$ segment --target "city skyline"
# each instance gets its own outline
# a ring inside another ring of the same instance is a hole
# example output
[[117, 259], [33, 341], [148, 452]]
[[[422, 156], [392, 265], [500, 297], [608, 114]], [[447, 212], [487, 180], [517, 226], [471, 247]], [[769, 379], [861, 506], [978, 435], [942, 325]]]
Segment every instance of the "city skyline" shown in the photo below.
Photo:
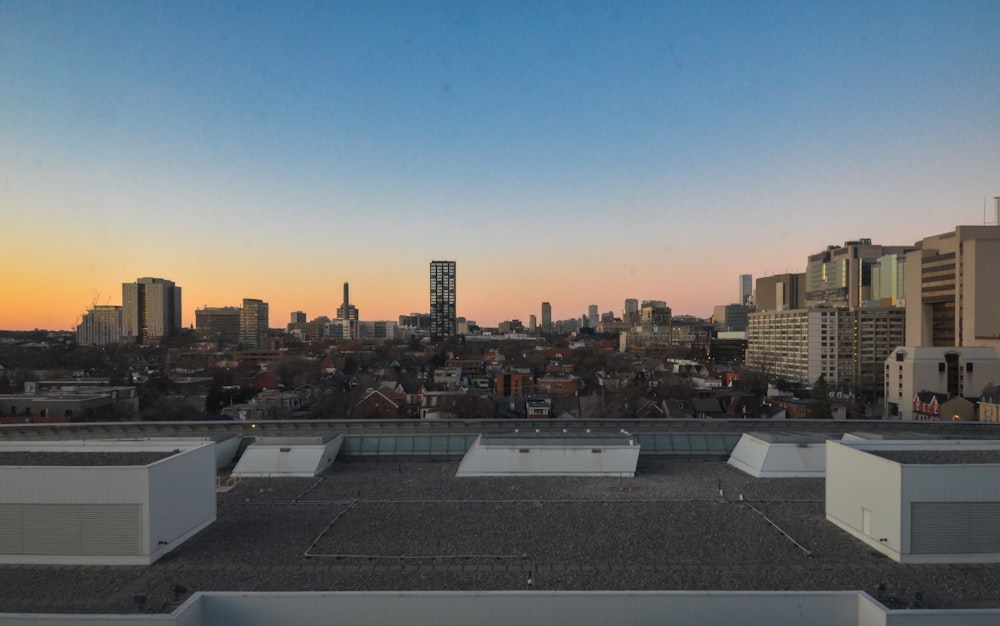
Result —
[[809, 254], [862, 237], [890, 247], [992, 220], [991, 199], [1000, 193], [1000, 83], [1000, 43], [992, 32], [1000, 17], [997, 3], [890, 2], [877, 5], [529, 3], [496, 5], [404, 3], [297, 6], [261, 4], [6, 2], [0, 6], [0, 205], [4, 220], [1, 329], [72, 329], [91, 304], [116, 304], [118, 284], [137, 276], [165, 276], [184, 289], [182, 323], [190, 328], [196, 308], [236, 305], [249, 295], [269, 302], [272, 320], [285, 320], [293, 310], [334, 317], [346, 280], [366, 320], [392, 319], [427, 308], [426, 261], [450, 258], [462, 267], [456, 314], [487, 326], [539, 314], [542, 301], [552, 303], [552, 319], [575, 319], [591, 304], [619, 313], [625, 298], [666, 300], [675, 313], [710, 317], [714, 306], [735, 302], [737, 276], [802, 272]]

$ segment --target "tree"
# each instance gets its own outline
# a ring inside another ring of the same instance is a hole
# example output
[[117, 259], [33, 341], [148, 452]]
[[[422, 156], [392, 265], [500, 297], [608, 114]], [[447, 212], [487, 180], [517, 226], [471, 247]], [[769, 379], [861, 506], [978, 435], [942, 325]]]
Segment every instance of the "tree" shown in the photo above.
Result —
[[809, 418], [814, 419], [832, 419], [832, 411], [829, 392], [829, 386], [825, 378], [825, 375], [821, 374], [814, 383], [812, 391], [812, 396], [813, 402], [809, 407]]

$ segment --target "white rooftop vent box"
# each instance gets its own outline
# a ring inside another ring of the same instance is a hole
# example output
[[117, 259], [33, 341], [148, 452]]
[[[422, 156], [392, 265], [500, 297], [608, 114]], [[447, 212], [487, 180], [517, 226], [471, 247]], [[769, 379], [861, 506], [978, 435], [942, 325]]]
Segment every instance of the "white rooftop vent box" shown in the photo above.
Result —
[[757, 478], [776, 478], [823, 477], [825, 472], [826, 435], [820, 434], [744, 433], [731, 453], [728, 464]]
[[876, 550], [900, 563], [1000, 563], [1000, 442], [985, 440], [939, 440], [857, 441], [847, 444], [828, 440], [826, 456], [825, 508], [827, 520]]
[[504, 435], [480, 435], [464, 456], [456, 473], [456, 477], [491, 476], [601, 476], [634, 477], [640, 447], [635, 437], [626, 432], [610, 433], [585, 433], [517, 432]]
[[315, 477], [328, 470], [333, 463], [342, 445], [343, 435], [329, 436], [297, 437], [260, 437], [248, 446], [234, 468], [231, 476], [246, 477]]
[[0, 445], [0, 564], [145, 565], [152, 563], [216, 520], [215, 470], [216, 458], [213, 442], [180, 447], [149, 442], [132, 442], [127, 446], [96, 442], [8, 442]]

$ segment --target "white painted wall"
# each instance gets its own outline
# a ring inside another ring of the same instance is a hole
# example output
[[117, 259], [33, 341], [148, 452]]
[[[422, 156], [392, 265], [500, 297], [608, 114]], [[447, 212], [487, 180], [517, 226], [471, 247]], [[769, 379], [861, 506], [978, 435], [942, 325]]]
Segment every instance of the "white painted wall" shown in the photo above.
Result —
[[541, 445], [528, 439], [520, 444], [483, 444], [479, 437], [463, 457], [455, 477], [522, 475], [577, 476], [615, 476], [634, 477], [640, 448], [639, 443], [623, 444], [594, 443], [590, 445]]
[[314, 477], [325, 471], [333, 464], [343, 441], [342, 435], [325, 442], [321, 441], [316, 442], [285, 440], [271, 440], [263, 439], [248, 446], [232, 472], [232, 476], [247, 477]]
[[[825, 508], [827, 520], [833, 523], [875, 549], [898, 561], [902, 547], [901, 506], [902, 470], [899, 464], [834, 441], [827, 441], [826, 448]], [[863, 509], [870, 511], [870, 525], [865, 529]]]
[[803, 477], [824, 477], [826, 468], [825, 458], [826, 450], [825, 443], [799, 443], [771, 442], [756, 437], [748, 433], [744, 433], [729, 457], [728, 464], [755, 477], [762, 478]]
[[245, 626], [292, 624], [304, 626], [349, 625], [353, 626], [405, 624], [416, 626], [472, 623], [484, 626], [505, 626], [523, 623], [587, 626], [622, 623], [642, 625], [681, 624], [694, 626], [728, 624], [844, 626], [993, 626], [1000, 622], [1000, 609], [950, 610], [889, 610], [862, 591], [812, 592], [664, 591], [602, 591], [457, 592], [274, 592], [270, 593], [198, 592], [171, 615], [0, 614], [0, 626], [74, 626], [80, 624], [111, 624], [115, 626], [207, 626], [217, 624], [238, 624]]
[[[814, 592], [794, 593], [772, 592], [538, 592], [384, 592], [317, 594], [256, 594], [241, 597], [234, 594], [213, 594], [204, 601], [205, 623], [229, 623], [250, 626], [279, 623], [292, 623], [303, 626], [342, 624], [361, 626], [404, 624], [411, 626], [436, 626], [440, 624], [476, 624], [480, 626], [508, 626], [512, 624], [572, 624], [576, 626], [593, 626], [622, 623], [641, 625], [683, 624], [695, 626], [713, 624], [768, 624], [824, 626], [859, 625], [858, 594], [849, 592]], [[863, 626], [882, 625], [866, 621]]]
[[150, 562], [153, 562], [216, 520], [217, 507], [215, 466], [216, 454], [212, 442], [162, 460], [149, 466], [147, 470], [149, 496], [147, 500], [148, 522], [144, 531], [144, 551], [150, 555]]
[[[141, 547], [138, 555], [22, 554], [0, 555], [0, 562], [10, 563], [123, 564], [141, 565], [151, 563], [215, 520], [216, 510], [215, 479], [216, 456], [213, 443], [205, 442], [188, 448], [147, 466], [0, 466], [0, 503], [15, 505], [67, 505], [132, 504], [141, 506]], [[178, 448], [155, 443], [132, 441], [125, 445], [70, 442], [61, 446], [51, 443], [40, 446], [35, 442], [8, 442], [2, 446], [6, 450], [21, 449], [55, 451], [92, 452], [173, 452]]]

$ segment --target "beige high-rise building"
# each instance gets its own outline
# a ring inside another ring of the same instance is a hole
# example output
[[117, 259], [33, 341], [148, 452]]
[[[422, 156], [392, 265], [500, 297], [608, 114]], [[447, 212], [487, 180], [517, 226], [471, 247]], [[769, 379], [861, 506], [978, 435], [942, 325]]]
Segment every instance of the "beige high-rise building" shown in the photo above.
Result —
[[798, 309], [805, 307], [805, 273], [791, 274], [787, 273], [760, 278], [756, 280], [753, 298], [756, 312], [770, 311], [781, 311]]
[[265, 347], [269, 322], [269, 307], [267, 303], [257, 299], [244, 299], [240, 316], [239, 337], [240, 345], [245, 349], [259, 349]]
[[748, 342], [746, 362], [749, 367], [793, 382], [811, 384], [822, 375], [833, 389], [858, 392], [874, 392], [883, 389], [883, 369], [886, 358], [904, 339], [904, 310], [900, 308], [873, 308], [821, 308], [755, 313], [749, 315]]
[[907, 254], [905, 281], [906, 311], [906, 346], [991, 346], [1000, 348], [1000, 241], [1000, 226], [959, 226], [953, 231], [925, 238], [917, 244], [919, 248]]
[[77, 344], [82, 345], [108, 345], [118, 343], [121, 333], [122, 306], [113, 305], [96, 305], [85, 313], [77, 330]]
[[181, 318], [181, 289], [171, 281], [159, 278], [144, 277], [138, 279], [133, 283], [123, 283], [122, 308], [122, 338], [127, 341], [132, 341], [145, 345], [156, 344], [161, 338], [179, 334], [182, 327]]

